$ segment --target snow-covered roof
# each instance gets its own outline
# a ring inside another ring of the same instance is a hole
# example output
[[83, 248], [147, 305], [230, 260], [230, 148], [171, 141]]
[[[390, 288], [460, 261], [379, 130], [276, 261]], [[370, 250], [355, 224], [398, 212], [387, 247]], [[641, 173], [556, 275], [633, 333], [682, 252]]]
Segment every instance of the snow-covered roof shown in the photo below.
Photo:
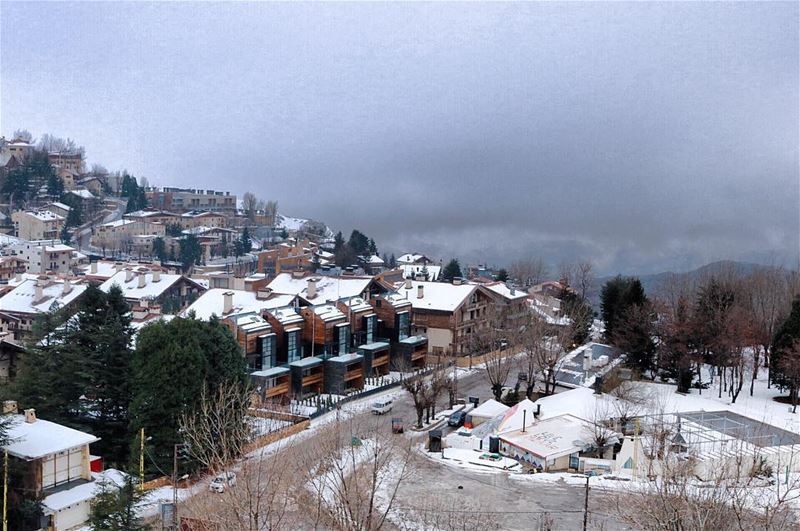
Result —
[[[126, 281], [127, 272], [124, 270], [118, 272], [101, 284], [100, 289], [105, 292], [109, 292], [112, 286], [116, 284], [121, 288], [123, 296], [128, 299], [133, 299], [140, 300], [146, 298], [157, 298], [164, 294], [168, 289], [182, 278], [182, 275], [174, 274], [161, 273], [158, 281], [153, 281], [153, 272], [149, 271], [143, 272], [136, 272], [130, 281]], [[144, 287], [139, 287], [139, 276], [145, 275], [145, 282]]]
[[429, 264], [428, 265], [416, 264], [399, 264], [398, 267], [403, 270], [403, 278], [416, 278], [417, 275], [421, 275], [427, 273], [427, 279], [430, 281], [438, 281], [441, 270], [441, 266]]
[[[79, 282], [71, 282], [68, 294], [63, 292], [65, 281], [61, 279], [38, 280], [34, 278], [27, 277], [14, 288], [0, 299], [0, 312], [23, 313], [31, 314], [48, 313], [55, 303], [59, 307], [63, 307], [71, 303], [87, 289], [87, 285]], [[36, 301], [36, 288], [37, 282], [46, 282], [42, 289], [42, 297]]]
[[69, 489], [57, 490], [51, 494], [44, 498], [42, 502], [45, 508], [45, 513], [49, 511], [57, 512], [76, 504], [90, 500], [96, 497], [102, 490], [104, 484], [110, 483], [121, 488], [124, 484], [126, 475], [115, 469], [108, 469], [100, 473], [92, 474], [94, 481], [89, 481], [78, 484]]
[[326, 322], [341, 319], [346, 319], [345, 314], [339, 310], [336, 306], [329, 304], [323, 304], [323, 305], [312, 306], [314, 312], [322, 321]]
[[64, 220], [65, 218], [49, 210], [41, 210], [37, 211], [28, 211], [27, 213], [41, 221], [53, 221]]
[[399, 341], [399, 343], [414, 345], [427, 341], [427, 337], [422, 335], [416, 335], [414, 336], [410, 336], [406, 338]]
[[72, 207], [60, 202], [53, 202], [49, 205], [59, 209], [68, 211], [72, 210]]
[[525, 427], [525, 432], [520, 429], [498, 434], [500, 439], [522, 450], [544, 459], [553, 459], [582, 451], [591, 441], [591, 427], [587, 422], [571, 415], [562, 415], [553, 418], [542, 420]]
[[232, 313], [254, 312], [259, 313], [263, 310], [275, 309], [287, 306], [294, 302], [295, 296], [274, 294], [267, 299], [259, 299], [256, 292], [241, 290], [214, 288], [205, 292], [182, 313], [187, 316], [193, 310], [197, 319], [208, 320], [212, 315], [223, 316], [224, 304], [224, 294], [229, 292], [233, 293]]
[[350, 363], [363, 360], [363, 355], [356, 353], [348, 353], [337, 356], [333, 357], [327, 359], [327, 361], [338, 363]]
[[[310, 276], [302, 278], [294, 278], [290, 273], [281, 273], [267, 285], [276, 293], [297, 295], [312, 303], [328, 302], [362, 295], [372, 281], [372, 277], [346, 276], [342, 277]], [[307, 291], [309, 279], [316, 279], [316, 295], [312, 298], [308, 297]]]
[[392, 292], [385, 294], [383, 298], [389, 302], [392, 306], [396, 308], [405, 306], [409, 306], [412, 302], [407, 298], [407, 294], [404, 289], [403, 295], [399, 292]]
[[[398, 293], [405, 294], [415, 310], [419, 309], [435, 310], [451, 312], [458, 308], [478, 287], [473, 284], [463, 284], [457, 285], [449, 283], [429, 282], [411, 280], [411, 288], [405, 288], [405, 282], [399, 282], [396, 286]], [[418, 290], [419, 286], [423, 286], [423, 297], [418, 299]]]
[[535, 403], [526, 398], [516, 404], [507, 410], [503, 415], [501, 420], [497, 425], [497, 431], [500, 433], [507, 431], [517, 430], [534, 423], [535, 419], [534, 414], [536, 407]]
[[407, 253], [402, 255], [396, 260], [398, 264], [412, 264], [427, 257], [423, 256], [425, 255], [414, 253]]
[[506, 413], [511, 408], [493, 399], [489, 399], [470, 412], [471, 417], [490, 418]]
[[136, 211], [130, 212], [123, 215], [127, 218], [144, 218], [158, 216], [167, 216], [178, 217], [178, 214], [173, 213], [165, 211], [153, 210], [140, 210]]
[[291, 306], [277, 308], [268, 310], [269, 314], [273, 316], [278, 322], [285, 326], [301, 323], [304, 321], [303, 317]]
[[289, 363], [290, 367], [292, 366], [301, 368], [308, 367], [316, 366], [321, 364], [323, 360], [321, 358], [314, 356], [309, 356]]
[[385, 262], [377, 255], [370, 255], [368, 256], [361, 256], [360, 259], [366, 263], [372, 264], [375, 265], [383, 265]]
[[23, 241], [23, 240], [13, 236], [5, 234], [0, 234], [0, 247], [5, 247], [11, 245], [17, 244]]
[[254, 372], [251, 373], [251, 376], [256, 377], [270, 378], [290, 373], [290, 369], [286, 367], [273, 367], [268, 369]]
[[482, 285], [493, 292], [500, 295], [506, 299], [511, 300], [516, 300], [528, 298], [527, 292], [521, 289], [510, 288], [505, 282], [493, 282], [484, 284]]
[[368, 344], [360, 345], [358, 348], [360, 349], [373, 351], [374, 350], [382, 350], [390, 347], [390, 343], [386, 342], [379, 341], [377, 342], [373, 342]]
[[29, 460], [37, 459], [48, 455], [78, 447], [100, 440], [93, 435], [52, 422], [40, 419], [30, 423], [25, 422], [25, 415], [19, 414], [14, 416], [14, 421], [8, 431], [9, 444], [3, 446], [8, 450], [9, 454], [22, 459]]
[[102, 224], [102, 227], [114, 228], [128, 225], [138, 223], [134, 220], [128, 219], [121, 219]]
[[83, 199], [92, 199], [95, 197], [89, 190], [83, 189], [79, 189], [75, 190], [72, 190], [69, 192], [80, 197]]
[[63, 252], [68, 251], [70, 252], [75, 250], [74, 248], [68, 245], [64, 244], [53, 244], [51, 245], [46, 245], [44, 250], [47, 252]]
[[361, 297], [353, 297], [349, 299], [342, 302], [344, 305], [349, 308], [350, 311], [355, 312], [360, 312], [365, 311], [372, 310], [372, 306], [364, 299]]

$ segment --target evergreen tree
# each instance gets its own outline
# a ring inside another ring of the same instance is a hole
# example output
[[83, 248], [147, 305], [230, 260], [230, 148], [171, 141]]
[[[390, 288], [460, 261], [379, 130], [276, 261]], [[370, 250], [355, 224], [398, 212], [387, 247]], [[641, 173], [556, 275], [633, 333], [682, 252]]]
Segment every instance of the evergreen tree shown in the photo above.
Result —
[[373, 255], [377, 254], [378, 250], [375, 241], [371, 238], [370, 237], [368, 244], [369, 254]]
[[502, 268], [498, 271], [497, 277], [496, 277], [498, 281], [504, 282], [508, 281], [508, 273], [506, 269]]
[[459, 261], [453, 257], [441, 271], [441, 277], [443, 281], [451, 281], [455, 278], [463, 276], [461, 270]]
[[119, 286], [113, 285], [107, 294], [92, 286], [86, 289], [77, 318], [79, 327], [69, 340], [83, 357], [83, 366], [88, 383], [87, 396], [91, 397], [88, 404], [87, 419], [93, 433], [102, 439], [96, 445], [107, 462], [121, 465], [126, 462], [128, 447], [126, 438], [129, 420], [128, 416], [131, 399], [131, 343], [133, 332], [131, 325], [130, 307], [126, 302]]
[[54, 198], [58, 198], [62, 196], [64, 192], [64, 185], [63, 181], [58, 175], [53, 174], [48, 177], [47, 184], [47, 191], [48, 195]]
[[229, 329], [216, 319], [209, 322], [177, 317], [169, 322], [160, 321], [146, 326], [138, 334], [136, 348], [133, 358], [133, 384], [134, 394], [131, 409], [132, 420], [131, 432], [136, 433], [143, 427], [148, 437], [152, 437], [150, 453], [159, 467], [166, 470], [172, 466], [173, 445], [182, 442], [178, 430], [180, 416], [193, 409], [205, 385], [210, 394], [216, 393], [220, 386], [233, 382], [240, 383], [246, 381], [246, 367], [242, 351]]
[[71, 242], [71, 235], [68, 229], [69, 229], [67, 225], [65, 224], [62, 228], [59, 235], [60, 239], [64, 244], [69, 245]]
[[181, 238], [179, 251], [180, 259], [184, 271], [188, 271], [193, 265], [200, 263], [203, 253], [202, 248], [196, 236], [189, 234]]
[[156, 237], [153, 241], [153, 255], [158, 258], [159, 261], [165, 261], [167, 257], [166, 252], [166, 248], [165, 244], [164, 239], [160, 237]]
[[242, 231], [240, 239], [242, 252], [241, 254], [246, 254], [252, 250], [252, 241], [248, 227], [244, 227], [243, 231]]
[[335, 236], [334, 239], [334, 253], [336, 253], [341, 249], [345, 242], [341, 231], [338, 231]]
[[124, 482], [120, 487], [112, 482], [104, 483], [102, 491], [93, 499], [89, 521], [91, 531], [142, 531], [152, 529], [139, 514], [136, 507], [148, 496], [148, 492], [141, 492], [130, 475], [126, 475]]
[[359, 231], [354, 229], [351, 233], [350, 237], [347, 243], [353, 253], [357, 256], [367, 254], [370, 248], [369, 239], [366, 235]]
[[394, 253], [392, 253], [389, 259], [389, 266], [390, 268], [394, 268], [397, 267], [397, 262]]
[[617, 322], [631, 306], [642, 306], [647, 300], [642, 285], [638, 278], [632, 277], [623, 277], [619, 275], [608, 281], [601, 290], [601, 313], [602, 319], [605, 323], [605, 335], [608, 340], [612, 340]]
[[776, 332], [773, 344], [773, 351], [771, 359], [770, 376], [771, 381], [775, 383], [782, 389], [788, 389], [794, 410], [798, 403], [800, 388], [800, 297], [794, 299], [791, 310], [789, 315]]

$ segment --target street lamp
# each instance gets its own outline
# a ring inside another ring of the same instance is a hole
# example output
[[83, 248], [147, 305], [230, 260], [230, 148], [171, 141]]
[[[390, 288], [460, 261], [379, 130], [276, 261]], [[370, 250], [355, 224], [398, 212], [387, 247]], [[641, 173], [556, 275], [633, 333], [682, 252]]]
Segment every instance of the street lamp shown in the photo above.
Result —
[[179, 448], [182, 452], [188, 450], [188, 445], [184, 443], [174, 444], [173, 463], [173, 529], [178, 530], [178, 500], [177, 487], [178, 481], [188, 478], [188, 473], [178, 478], [177, 472], [178, 458], [178, 454]]

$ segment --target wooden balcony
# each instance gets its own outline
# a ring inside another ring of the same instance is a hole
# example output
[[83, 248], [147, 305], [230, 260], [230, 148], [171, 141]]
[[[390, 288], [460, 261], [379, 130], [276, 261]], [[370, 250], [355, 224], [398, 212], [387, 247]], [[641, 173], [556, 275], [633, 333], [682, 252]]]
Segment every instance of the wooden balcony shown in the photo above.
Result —
[[302, 386], [307, 386], [315, 384], [321, 384], [323, 381], [323, 372], [319, 371], [321, 372], [316, 373], [303, 377], [302, 382]]
[[417, 360], [425, 357], [427, 353], [427, 349], [419, 349], [421, 350], [416, 350], [411, 353], [411, 360]]
[[388, 354], [380, 356], [372, 360], [372, 367], [375, 368], [380, 366], [389, 364], [390, 360], [390, 358]]
[[350, 370], [345, 373], [344, 380], [348, 381], [356, 379], [363, 378], [363, 370], [360, 366], [358, 368]]
[[264, 394], [265, 398], [269, 399], [272, 398], [285, 395], [288, 395], [290, 386], [288, 379], [287, 381], [278, 384], [266, 390]]

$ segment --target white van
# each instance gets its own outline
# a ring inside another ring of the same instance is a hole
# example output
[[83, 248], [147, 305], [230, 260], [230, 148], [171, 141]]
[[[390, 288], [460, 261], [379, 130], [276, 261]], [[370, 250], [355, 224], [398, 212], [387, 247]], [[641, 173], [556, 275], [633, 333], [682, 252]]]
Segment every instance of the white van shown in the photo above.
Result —
[[374, 402], [371, 409], [373, 413], [381, 415], [391, 411], [393, 406], [393, 401], [390, 399], [387, 399]]

